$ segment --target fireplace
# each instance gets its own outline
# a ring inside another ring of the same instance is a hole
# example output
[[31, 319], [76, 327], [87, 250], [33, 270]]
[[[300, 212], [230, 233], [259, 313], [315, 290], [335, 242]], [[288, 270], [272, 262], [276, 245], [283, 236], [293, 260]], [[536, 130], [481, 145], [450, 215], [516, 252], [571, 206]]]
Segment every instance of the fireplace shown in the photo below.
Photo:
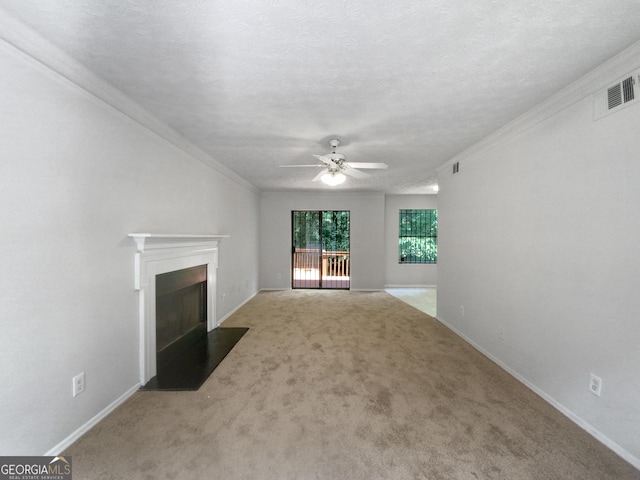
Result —
[[164, 364], [173, 357], [189, 347], [193, 342], [207, 333], [207, 265], [202, 265], [156, 275], [156, 363], [158, 367]]
[[195, 337], [203, 335], [217, 327], [215, 307], [219, 241], [226, 235], [186, 235], [137, 233], [128, 235], [136, 241], [134, 288], [139, 292], [139, 318], [140, 384], [145, 385], [157, 373], [157, 365], [162, 363], [187, 344]]

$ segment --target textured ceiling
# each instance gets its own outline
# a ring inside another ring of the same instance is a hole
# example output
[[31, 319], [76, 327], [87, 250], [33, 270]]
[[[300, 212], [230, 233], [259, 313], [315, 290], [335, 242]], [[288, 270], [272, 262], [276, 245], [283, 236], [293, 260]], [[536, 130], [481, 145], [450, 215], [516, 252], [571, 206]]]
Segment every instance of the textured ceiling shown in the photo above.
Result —
[[284, 2], [275, 0], [191, 1], [135, 0], [0, 0], [0, 8], [29, 26], [129, 96], [220, 162], [262, 190], [329, 189], [320, 182], [311, 182], [317, 169], [278, 169], [279, 164], [315, 163], [311, 155], [329, 152], [327, 141], [333, 134], [344, 140], [338, 151], [354, 162], [383, 162], [389, 165], [388, 171], [372, 171], [369, 180], [348, 179], [338, 190], [372, 190], [390, 193], [431, 193], [436, 177], [435, 168], [640, 39], [640, 3], [636, 0], [547, 0], [515, 2], [511, 0], [428, 0], [411, 2], [378, 0]]

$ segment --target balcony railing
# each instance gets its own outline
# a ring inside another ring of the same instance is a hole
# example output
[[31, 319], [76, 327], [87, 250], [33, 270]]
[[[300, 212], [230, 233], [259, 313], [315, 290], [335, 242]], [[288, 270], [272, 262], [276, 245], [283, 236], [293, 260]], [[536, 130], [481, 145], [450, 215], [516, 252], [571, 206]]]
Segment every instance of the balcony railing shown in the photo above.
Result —
[[346, 251], [320, 251], [317, 249], [296, 249], [293, 255], [293, 273], [294, 287], [320, 288], [320, 277], [322, 277], [322, 287], [327, 288], [349, 288], [350, 274], [350, 252]]

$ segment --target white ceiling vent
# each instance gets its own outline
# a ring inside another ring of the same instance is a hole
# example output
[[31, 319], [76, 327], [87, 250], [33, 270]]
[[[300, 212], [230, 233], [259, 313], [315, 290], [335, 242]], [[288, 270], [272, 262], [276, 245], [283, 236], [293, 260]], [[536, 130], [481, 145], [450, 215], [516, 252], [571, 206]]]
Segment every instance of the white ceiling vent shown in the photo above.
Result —
[[627, 75], [594, 95], [594, 119], [599, 119], [622, 108], [635, 103], [640, 99], [640, 71], [635, 72]]

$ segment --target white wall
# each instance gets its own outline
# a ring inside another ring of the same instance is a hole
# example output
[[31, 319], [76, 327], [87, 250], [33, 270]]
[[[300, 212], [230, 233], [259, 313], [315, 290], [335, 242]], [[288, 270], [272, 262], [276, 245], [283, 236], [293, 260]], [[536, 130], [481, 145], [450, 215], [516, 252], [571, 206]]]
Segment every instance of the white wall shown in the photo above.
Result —
[[385, 254], [386, 268], [385, 285], [390, 287], [397, 286], [411, 287], [426, 286], [433, 286], [437, 284], [437, 264], [399, 264], [398, 260], [399, 252], [398, 240], [399, 228], [399, 209], [437, 209], [437, 195], [387, 195], [385, 199]]
[[313, 193], [290, 193], [264, 192], [261, 199], [260, 258], [260, 286], [264, 289], [286, 289], [291, 287], [291, 211], [296, 210], [349, 210], [351, 225], [351, 289], [382, 289], [384, 285], [384, 195], [377, 193], [342, 193], [329, 190], [325, 192]]
[[[126, 236], [131, 232], [231, 234], [232, 238], [221, 242], [218, 294], [227, 293], [225, 305], [218, 305], [219, 319], [258, 291], [258, 193], [219, 173], [8, 44], [0, 41], [0, 249], [0, 318], [2, 325], [0, 344], [0, 455], [41, 455], [48, 452], [109, 405], [138, 384], [138, 316], [137, 293], [133, 287], [134, 242]], [[86, 371], [86, 392], [72, 399], [71, 377]]]
[[[591, 96], [582, 97], [562, 110], [525, 129], [460, 156], [460, 174], [451, 175], [450, 164], [439, 170], [439, 221], [438, 316], [605, 443], [640, 468], [640, 294], [640, 263], [638, 210], [640, 203], [640, 103], [594, 122]], [[629, 63], [602, 67], [592, 74], [594, 89], [603, 87], [640, 64], [640, 54], [635, 54]], [[587, 390], [590, 372], [604, 380], [600, 399]], [[576, 88], [587, 88], [584, 78]]]

